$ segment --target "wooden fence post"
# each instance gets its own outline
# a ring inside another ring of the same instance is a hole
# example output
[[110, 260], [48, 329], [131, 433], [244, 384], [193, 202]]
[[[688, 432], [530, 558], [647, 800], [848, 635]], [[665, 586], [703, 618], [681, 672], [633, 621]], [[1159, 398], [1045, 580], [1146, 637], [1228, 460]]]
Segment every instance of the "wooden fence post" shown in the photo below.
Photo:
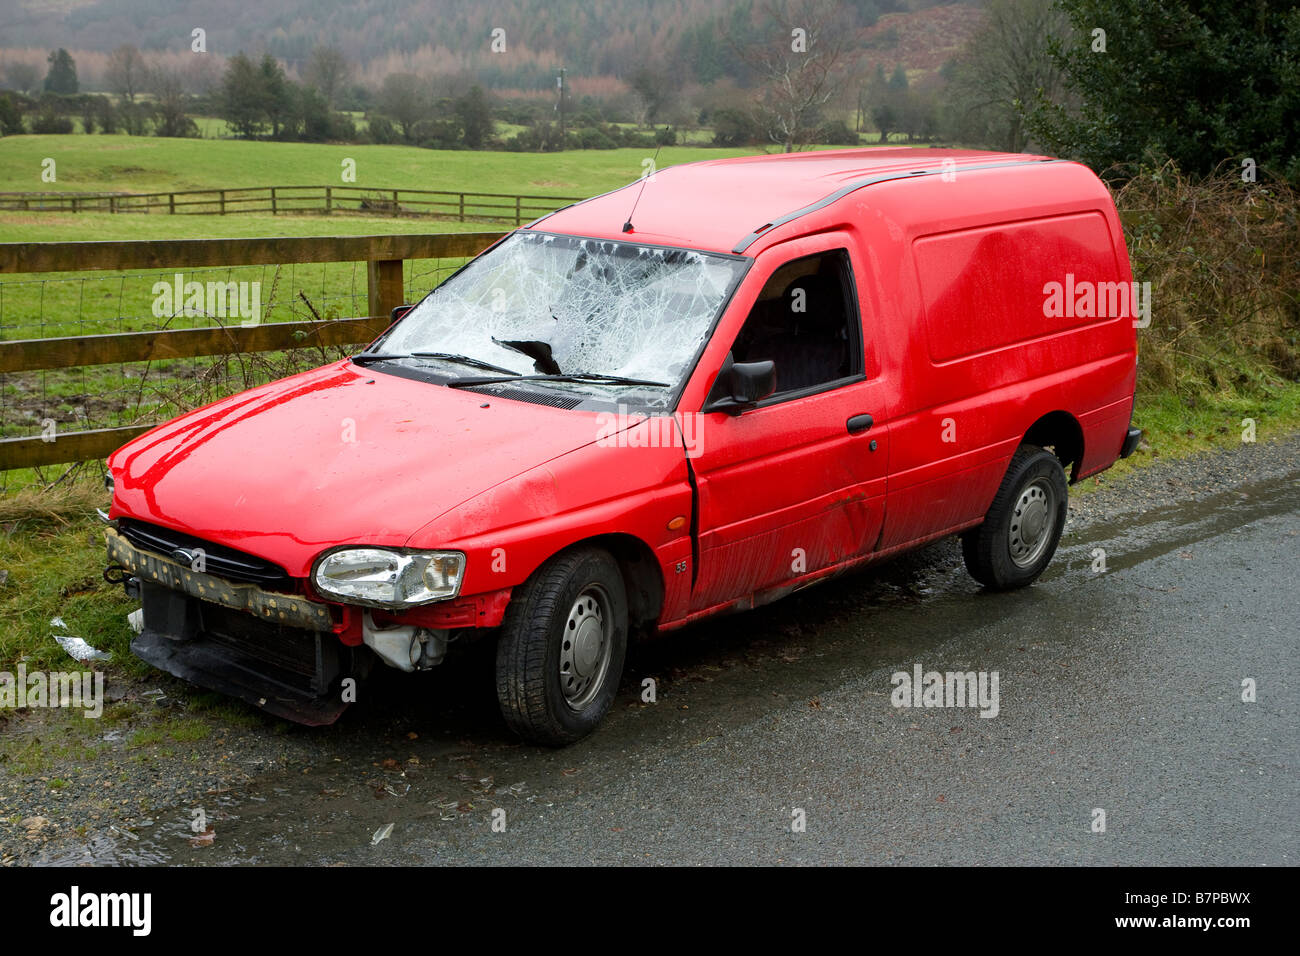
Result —
[[386, 318], [396, 306], [402, 305], [404, 299], [403, 276], [403, 260], [370, 260], [367, 264], [368, 292], [368, 314], [372, 317]]
[[521, 209], [521, 197], [516, 194], [515, 201], [515, 225], [518, 226], [522, 224]]
[[221, 216], [226, 214], [226, 192], [224, 189], [219, 191], [220, 212]]
[[464, 223], [465, 220], [465, 195], [462, 191], [459, 195], [459, 220]]
[[169, 199], [168, 205], [169, 207], [169, 214], [175, 214], [175, 193], [168, 193]]
[[332, 186], [325, 186], [325, 206], [324, 211], [326, 215], [330, 215], [332, 210]]
[[270, 187], [271, 209], [274, 216], [278, 213], [277, 194], [277, 187], [274, 186]]

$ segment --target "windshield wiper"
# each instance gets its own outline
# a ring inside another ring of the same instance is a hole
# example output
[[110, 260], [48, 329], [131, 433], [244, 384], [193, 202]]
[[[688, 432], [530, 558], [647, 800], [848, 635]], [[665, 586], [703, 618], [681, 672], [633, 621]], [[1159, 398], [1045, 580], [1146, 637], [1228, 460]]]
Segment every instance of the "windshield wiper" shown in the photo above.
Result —
[[475, 358], [453, 353], [418, 351], [410, 354], [416, 358], [429, 358], [447, 360], [502, 373], [508, 376], [515, 376], [519, 374], [510, 369]]
[[363, 352], [350, 357], [355, 364], [364, 364], [368, 362], [406, 359], [410, 358], [423, 359], [438, 359], [460, 363], [513, 376], [518, 374], [509, 369], [467, 356], [453, 353], [422, 351], [407, 353], [371, 353]]
[[659, 387], [670, 387], [670, 383], [638, 379], [600, 373], [566, 373], [562, 374], [532, 374], [512, 375], [508, 377], [474, 377], [457, 379], [447, 383], [448, 387], [458, 388], [518, 381], [545, 381]]

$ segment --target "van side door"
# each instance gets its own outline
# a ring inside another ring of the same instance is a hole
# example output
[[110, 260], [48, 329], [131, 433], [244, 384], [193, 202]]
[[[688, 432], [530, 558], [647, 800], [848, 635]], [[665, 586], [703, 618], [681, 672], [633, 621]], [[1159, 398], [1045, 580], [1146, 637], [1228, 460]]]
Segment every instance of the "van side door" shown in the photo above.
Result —
[[[789, 254], [772, 265], [727, 356], [734, 363], [775, 362], [776, 392], [738, 413], [704, 409], [699, 424], [699, 447], [689, 460], [698, 491], [698, 562], [691, 603], [692, 613], [740, 601], [874, 551], [881, 531], [888, 454], [887, 383], [867, 376], [860, 303], [849, 249], [828, 243], [834, 236], [792, 242]], [[711, 400], [721, 388], [715, 378]]]

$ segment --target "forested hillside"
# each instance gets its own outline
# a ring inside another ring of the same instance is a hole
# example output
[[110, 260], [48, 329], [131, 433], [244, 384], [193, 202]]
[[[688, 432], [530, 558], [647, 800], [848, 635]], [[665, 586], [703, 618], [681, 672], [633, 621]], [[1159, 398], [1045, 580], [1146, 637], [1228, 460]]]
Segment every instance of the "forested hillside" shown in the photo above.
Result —
[[[0, 14], [0, 49], [64, 47], [68, 50], [107, 53], [128, 36], [143, 51], [188, 51], [194, 27], [205, 29], [208, 51], [219, 54], [270, 52], [293, 70], [303, 65], [316, 46], [335, 47], [360, 68], [361, 79], [378, 81], [391, 72], [446, 73], [469, 69], [489, 88], [525, 88], [552, 81], [553, 68], [562, 64], [579, 75], [623, 77], [647, 62], [672, 69], [682, 82], [710, 83], [726, 75], [746, 84], [748, 66], [735, 52], [753, 41], [764, 20], [761, 2], [726, 0], [614, 0], [597, 4], [584, 0], [506, 0], [491, 5], [472, 0], [203, 0], [9, 0]], [[921, 11], [940, 5], [936, 0], [847, 0], [841, 6], [849, 27], [869, 28], [883, 15]], [[876, 41], [886, 47], [898, 43], [900, 30], [881, 31]], [[492, 50], [493, 30], [505, 30], [505, 55]], [[940, 47], [953, 38], [933, 37]]]

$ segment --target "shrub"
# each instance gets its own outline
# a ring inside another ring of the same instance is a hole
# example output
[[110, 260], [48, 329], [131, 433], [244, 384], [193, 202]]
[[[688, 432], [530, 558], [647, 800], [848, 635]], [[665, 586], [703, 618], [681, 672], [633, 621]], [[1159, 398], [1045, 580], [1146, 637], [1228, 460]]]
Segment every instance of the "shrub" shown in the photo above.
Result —
[[761, 131], [752, 118], [742, 110], [729, 108], [717, 110], [714, 115], [714, 145], [729, 147], [746, 146], [758, 143], [762, 137]]
[[48, 106], [44, 106], [33, 119], [31, 126], [33, 134], [69, 134], [73, 132], [73, 123], [71, 119], [65, 116], [61, 116], [56, 113]]
[[1123, 219], [1135, 280], [1151, 282], [1151, 325], [1140, 331], [1139, 376], [1144, 387], [1173, 389], [1189, 402], [1224, 389], [1247, 393], [1279, 377], [1300, 381], [1300, 208], [1296, 192], [1281, 180], [1258, 173], [1259, 182], [1243, 182], [1240, 165], [1224, 164], [1212, 176], [1195, 180], [1182, 174], [1171, 160], [1161, 165], [1140, 166], [1114, 197]]
[[833, 120], [822, 125], [818, 132], [818, 143], [830, 145], [850, 145], [855, 146], [860, 145], [860, 138], [858, 134], [849, 128], [843, 120]]
[[402, 141], [402, 136], [390, 119], [380, 114], [368, 115], [368, 137], [371, 142], [377, 144], [393, 144]]

